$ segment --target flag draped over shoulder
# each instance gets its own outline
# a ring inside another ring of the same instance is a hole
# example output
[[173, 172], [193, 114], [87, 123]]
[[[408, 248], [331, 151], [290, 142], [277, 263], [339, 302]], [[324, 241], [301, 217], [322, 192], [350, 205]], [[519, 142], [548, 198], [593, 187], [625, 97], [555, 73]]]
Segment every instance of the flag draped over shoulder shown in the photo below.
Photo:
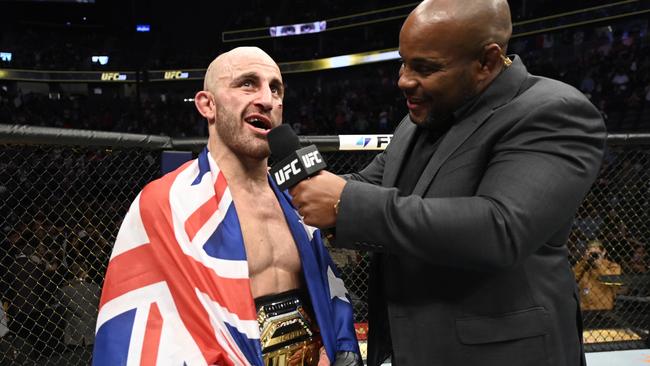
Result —
[[[206, 148], [199, 157], [146, 186], [132, 204], [120, 228], [107, 270], [100, 304], [93, 355], [93, 365], [263, 365], [256, 311], [251, 294], [245, 248], [237, 214], [225, 178]], [[347, 292], [329, 255], [323, 245], [318, 231], [303, 224], [285, 192], [280, 192], [273, 182], [268, 180], [275, 192], [299, 251], [307, 287], [328, 356], [333, 361], [337, 351], [359, 352], [353, 325], [352, 307]]]

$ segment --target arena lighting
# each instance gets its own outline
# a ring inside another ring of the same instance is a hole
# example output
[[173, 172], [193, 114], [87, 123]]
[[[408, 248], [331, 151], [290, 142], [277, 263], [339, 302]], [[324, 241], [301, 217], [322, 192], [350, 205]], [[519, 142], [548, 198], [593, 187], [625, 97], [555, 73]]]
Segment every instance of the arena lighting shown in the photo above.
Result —
[[317, 22], [302, 23], [290, 25], [285, 25], [270, 27], [269, 32], [271, 37], [276, 37], [289, 36], [312, 33], [318, 33], [326, 30], [327, 25], [327, 21], [315, 21]]
[[329, 63], [329, 68], [337, 68], [369, 63], [399, 59], [400, 57], [398, 51], [387, 51], [389, 52], [384, 52], [368, 54], [358, 54], [338, 56], [329, 58], [323, 60]]
[[12, 53], [10, 52], [0, 52], [0, 60], [6, 62], [11, 62], [12, 60]]
[[397, 49], [388, 49], [386, 50], [375, 51], [346, 55], [338, 56], [314, 60], [292, 62], [280, 63], [279, 66], [282, 73], [292, 73], [314, 71], [338, 68], [391, 60], [396, 60], [400, 58], [399, 54]]
[[136, 27], [136, 32], [150, 32], [150, 24], [137, 24]]
[[109, 57], [107, 56], [100, 56], [96, 55], [91, 57], [91, 61], [94, 63], [98, 63], [101, 65], [106, 65], [109, 61]]

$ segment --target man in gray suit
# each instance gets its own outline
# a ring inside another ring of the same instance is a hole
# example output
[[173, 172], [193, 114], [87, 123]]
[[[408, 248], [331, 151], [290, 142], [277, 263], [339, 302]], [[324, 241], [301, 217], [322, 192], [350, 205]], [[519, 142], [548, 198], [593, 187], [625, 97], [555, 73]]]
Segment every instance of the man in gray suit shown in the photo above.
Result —
[[391, 144], [364, 169], [343, 179], [325, 171], [290, 190], [306, 224], [322, 227], [336, 226], [336, 246], [373, 251], [371, 274], [368, 365], [376, 366], [391, 355], [393, 365], [531, 365], [562, 366], [585, 365], [577, 290], [568, 259], [566, 243], [575, 212], [596, 176], [602, 159], [606, 133], [600, 114], [579, 91], [558, 81], [530, 75], [518, 56], [505, 56], [512, 29], [508, 4], [505, 0], [434, 0], [421, 3], [409, 16], [401, 29], [399, 50], [403, 60], [398, 84], [406, 97], [409, 114], [396, 128]]

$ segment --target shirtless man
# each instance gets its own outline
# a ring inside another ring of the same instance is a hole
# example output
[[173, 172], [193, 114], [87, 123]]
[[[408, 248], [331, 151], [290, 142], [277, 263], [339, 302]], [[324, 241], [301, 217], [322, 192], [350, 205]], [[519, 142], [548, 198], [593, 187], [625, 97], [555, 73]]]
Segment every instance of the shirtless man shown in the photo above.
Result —
[[253, 299], [268, 294], [275, 294], [302, 287], [300, 258], [294, 241], [274, 192], [270, 186], [267, 177], [267, 161], [270, 151], [266, 136], [270, 129], [282, 124], [283, 100], [283, 84], [279, 68], [270, 57], [257, 48], [239, 48], [230, 52], [222, 54], [211, 63], [206, 73], [204, 89], [196, 94], [195, 103], [201, 115], [207, 119], [209, 134], [208, 149], [226, 177], [238, 215], [245, 244]]
[[[350, 300], [334, 265], [322, 244], [319, 232], [302, 223], [286, 192], [281, 192], [269, 178], [267, 161], [270, 151], [266, 137], [269, 130], [282, 123], [283, 82], [279, 68], [271, 57], [258, 48], [242, 47], [220, 55], [210, 65], [206, 73], [203, 90], [195, 95], [195, 104], [200, 114], [207, 119], [209, 135], [207, 146], [198, 158], [146, 186], [127, 215], [118, 235], [105, 280], [98, 320], [94, 364], [115, 364], [117, 351], [112, 349], [108, 329], [112, 319], [102, 313], [120, 313], [113, 309], [123, 287], [133, 279], [161, 271], [173, 299], [172, 316], [162, 312], [165, 304], [159, 305], [163, 326], [157, 359], [173, 365], [319, 365], [362, 365], [355, 334]], [[152, 251], [146, 257], [147, 267], [156, 262], [161, 264], [128, 276], [131, 266], [116, 270], [132, 245], [123, 243], [138, 230], [141, 221]], [[172, 318], [176, 308], [182, 321], [165, 337], [166, 317]], [[167, 336], [175, 339], [171, 342], [178, 350], [162, 345]], [[131, 346], [125, 359], [134, 359]], [[133, 219], [133, 212], [140, 212], [141, 220]], [[178, 247], [182, 247], [182, 256], [177, 256]], [[143, 345], [150, 341], [145, 333]]]

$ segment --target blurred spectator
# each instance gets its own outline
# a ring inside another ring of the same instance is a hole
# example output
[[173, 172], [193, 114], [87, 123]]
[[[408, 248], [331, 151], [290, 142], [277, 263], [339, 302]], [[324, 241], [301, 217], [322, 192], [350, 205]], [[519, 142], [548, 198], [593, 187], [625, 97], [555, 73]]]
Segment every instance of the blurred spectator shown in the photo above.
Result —
[[607, 259], [605, 249], [600, 241], [594, 240], [589, 243], [582, 259], [573, 268], [580, 293], [580, 303], [586, 326], [599, 326], [606, 325], [608, 317], [601, 312], [613, 311], [615, 297], [618, 290], [616, 286], [605, 282], [601, 276], [612, 275], [621, 275], [621, 269], [619, 265]]
[[98, 310], [101, 288], [97, 284], [90, 282], [86, 269], [81, 265], [75, 263], [69, 268], [73, 275], [66, 285], [60, 291], [59, 296], [59, 300], [64, 309], [64, 316], [66, 320], [64, 335], [64, 343], [68, 346], [90, 346], [94, 343], [95, 323]]
[[581, 82], [580, 86], [580, 90], [586, 95], [589, 97], [591, 97], [596, 87], [596, 83], [592, 77], [592, 73], [588, 72], [584, 77]]
[[646, 246], [642, 243], [638, 243], [633, 247], [633, 251], [628, 261], [624, 265], [626, 273], [633, 274], [646, 274], [650, 268], [650, 261], [646, 250]]
[[9, 328], [13, 334], [27, 341], [32, 347], [36, 347], [40, 352], [43, 348], [41, 338], [43, 334], [43, 314], [49, 300], [49, 293], [48, 289], [49, 280], [46, 276], [45, 264], [38, 255], [36, 248], [39, 244], [37, 237], [29, 232], [25, 232], [18, 244], [20, 251], [9, 269], [13, 277], [9, 284], [10, 301], [8, 310]]
[[611, 81], [614, 86], [617, 93], [621, 93], [627, 90], [630, 79], [629, 77], [622, 67], [618, 67], [615, 72], [611, 80]]
[[586, 215], [580, 215], [574, 219], [574, 226], [583, 234], [585, 239], [589, 241], [594, 239], [601, 234], [601, 228], [603, 225], [603, 220], [598, 211], [596, 207], [593, 206], [591, 201], [587, 201], [582, 205], [588, 207]]
[[0, 302], [4, 303], [7, 299], [9, 288], [9, 282], [13, 276], [10, 272], [10, 268], [13, 261], [14, 261], [17, 254], [18, 243], [20, 239], [21, 233], [19, 230], [12, 230], [10, 226], [3, 230], [3, 239], [0, 243]]
[[631, 252], [630, 238], [628, 226], [619, 213], [623, 209], [619, 208], [611, 208], [607, 211], [607, 215], [604, 219], [602, 232], [603, 234], [604, 244], [610, 253], [610, 257], [615, 261], [622, 263], [627, 253]]

